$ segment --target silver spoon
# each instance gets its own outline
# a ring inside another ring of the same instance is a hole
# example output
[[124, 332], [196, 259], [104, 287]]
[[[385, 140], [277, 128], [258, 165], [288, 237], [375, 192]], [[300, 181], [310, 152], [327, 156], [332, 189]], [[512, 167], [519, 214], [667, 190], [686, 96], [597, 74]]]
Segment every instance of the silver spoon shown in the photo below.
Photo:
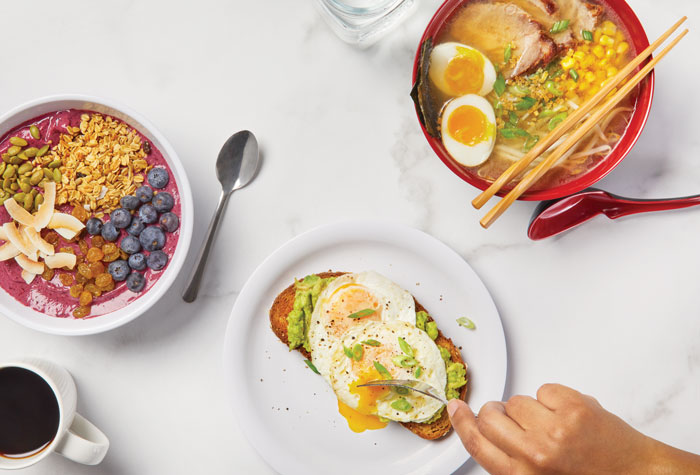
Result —
[[437, 400], [446, 405], [447, 401], [441, 397], [439, 395], [438, 391], [432, 386], [426, 383], [414, 380], [374, 380], [357, 386], [357, 387], [376, 386], [388, 386], [407, 389], [423, 394]]
[[229, 138], [223, 146], [218, 156], [216, 167], [216, 175], [222, 187], [222, 192], [220, 196], [216, 211], [208, 229], [204, 244], [201, 249], [194, 268], [182, 296], [183, 300], [187, 302], [193, 302], [197, 296], [206, 264], [220, 220], [229, 197], [236, 190], [240, 189], [250, 183], [255, 176], [259, 161], [259, 154], [257, 141], [252, 132], [245, 130], [236, 133]]

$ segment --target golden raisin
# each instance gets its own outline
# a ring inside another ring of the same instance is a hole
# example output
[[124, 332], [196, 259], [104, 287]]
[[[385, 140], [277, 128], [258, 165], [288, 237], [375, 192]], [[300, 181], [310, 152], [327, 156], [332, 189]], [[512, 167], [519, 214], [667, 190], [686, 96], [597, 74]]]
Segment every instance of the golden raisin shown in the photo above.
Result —
[[85, 262], [85, 259], [83, 255], [78, 255], [76, 258], [76, 264], [78, 264], [78, 265]]
[[87, 243], [84, 239], [81, 239], [78, 243], [80, 251], [83, 253], [81, 254], [87, 254], [89, 247]]
[[83, 318], [89, 315], [90, 311], [91, 310], [89, 306], [78, 306], [73, 312], [73, 316], [76, 318]]
[[91, 237], [91, 245], [94, 247], [101, 248], [105, 243], [105, 241], [103, 237], [99, 235], [98, 235]]
[[101, 289], [105, 289], [107, 287], [111, 284], [113, 284], [113, 279], [110, 273], [100, 273], [95, 279], [95, 283], [97, 287]]
[[117, 252], [106, 254], [103, 259], [104, 262], [112, 262], [118, 259], [120, 256], [119, 252], [117, 250]]
[[98, 261], [99, 262], [93, 262], [88, 264], [88, 266], [91, 272], [91, 274], [93, 278], [105, 272], [105, 267], [103, 263]]
[[91, 304], [93, 299], [92, 295], [89, 291], [85, 290], [80, 293], [79, 300], [79, 302], [81, 306], [87, 306]]
[[81, 284], [85, 284], [89, 279], [79, 273], [76, 273], [75, 275], [75, 279], [76, 283]]
[[96, 298], [100, 296], [102, 292], [101, 291], [93, 282], [92, 282], [85, 284], [85, 290], [91, 294], [93, 298]]
[[71, 254], [75, 254], [75, 252], [73, 248], [71, 247], [62, 247], [61, 249], [60, 247], [60, 252], [70, 253]]
[[111, 281], [106, 287], [102, 288], [103, 293], [106, 292], [108, 292], [114, 290], [115, 286], [115, 282], [113, 281]]
[[102, 247], [103, 254], [112, 254], [118, 251], [118, 249], [115, 243], [109, 242]]
[[79, 273], [88, 279], [92, 278], [92, 272], [90, 269], [89, 265], [83, 262], [83, 263], [78, 264], [77, 268]]
[[78, 298], [83, 291], [83, 285], [79, 283], [72, 286], [71, 285], [69, 292], [72, 297], [77, 298]]
[[48, 242], [50, 244], [54, 246], [58, 244], [59, 240], [59, 235], [54, 231], [50, 231], [44, 236], [44, 240]]
[[62, 273], [58, 276], [62, 284], [66, 286], [72, 286], [74, 282], [74, 278], [72, 274], [68, 273]]
[[49, 281], [53, 279], [55, 272], [55, 270], [45, 266], [44, 270], [41, 276], [44, 280]]
[[81, 206], [75, 206], [72, 211], [71, 214], [82, 222], [86, 222], [89, 217], [89, 215], [87, 211]]
[[119, 255], [121, 259], [126, 260], [128, 260], [129, 256], [126, 252], [120, 249], [119, 251]]
[[99, 262], [104, 257], [104, 253], [103, 252], [100, 248], [96, 247], [91, 247], [87, 252], [86, 256], [88, 261], [91, 262]]

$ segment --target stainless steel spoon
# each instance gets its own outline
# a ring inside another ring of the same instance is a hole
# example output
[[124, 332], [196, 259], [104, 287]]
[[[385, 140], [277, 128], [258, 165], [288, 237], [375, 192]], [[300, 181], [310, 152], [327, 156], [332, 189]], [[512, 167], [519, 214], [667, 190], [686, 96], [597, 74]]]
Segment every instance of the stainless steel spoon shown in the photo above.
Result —
[[436, 389], [429, 384], [414, 380], [374, 380], [357, 386], [357, 387], [376, 386], [388, 386], [407, 389], [423, 394], [437, 400], [446, 405], [447, 401], [441, 397]]
[[255, 176], [259, 161], [259, 153], [257, 141], [252, 132], [245, 130], [236, 133], [229, 138], [223, 146], [218, 156], [216, 167], [216, 175], [222, 187], [222, 192], [220, 196], [216, 211], [208, 229], [204, 244], [201, 249], [194, 268], [182, 296], [183, 300], [187, 302], [193, 302], [197, 296], [206, 264], [220, 220], [229, 197], [236, 190], [240, 189], [250, 183]]

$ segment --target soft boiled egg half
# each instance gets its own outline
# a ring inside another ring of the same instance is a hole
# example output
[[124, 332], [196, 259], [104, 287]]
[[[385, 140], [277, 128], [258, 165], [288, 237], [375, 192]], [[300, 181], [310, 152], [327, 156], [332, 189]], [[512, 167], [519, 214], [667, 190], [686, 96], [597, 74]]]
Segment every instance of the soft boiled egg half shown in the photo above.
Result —
[[494, 148], [497, 128], [495, 115], [491, 104], [481, 96], [474, 94], [468, 94], [449, 101], [443, 108], [440, 127], [443, 145], [452, 158], [462, 165], [469, 167], [478, 166], [488, 159]]
[[357, 327], [373, 321], [382, 322], [400, 320], [415, 327], [416, 321], [415, 303], [411, 294], [387, 278], [373, 271], [345, 274], [331, 281], [320, 294], [312, 314], [308, 335], [313, 363], [324, 378], [330, 383], [329, 371], [332, 362], [331, 356], [345, 334]]
[[429, 336], [413, 324], [399, 320], [388, 322], [370, 322], [344, 335], [340, 344], [331, 355], [330, 380], [339, 402], [339, 411], [347, 420], [351, 429], [356, 432], [384, 427], [388, 420], [403, 422], [425, 422], [431, 419], [442, 406], [439, 401], [416, 392], [406, 390], [401, 393], [391, 388], [382, 386], [362, 387], [358, 386], [369, 381], [388, 379], [406, 379], [422, 381], [434, 387], [443, 399], [447, 380], [445, 365], [438, 348]]
[[492, 89], [497, 77], [493, 64], [477, 49], [455, 42], [448, 42], [437, 45], [431, 52], [430, 57], [429, 76], [435, 85], [446, 95], [456, 97], [468, 94], [487, 95]]

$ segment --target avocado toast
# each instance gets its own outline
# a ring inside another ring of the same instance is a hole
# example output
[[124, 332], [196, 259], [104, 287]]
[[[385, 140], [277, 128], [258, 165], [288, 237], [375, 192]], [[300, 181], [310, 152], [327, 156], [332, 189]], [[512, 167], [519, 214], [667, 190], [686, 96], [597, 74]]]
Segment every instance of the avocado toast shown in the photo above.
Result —
[[[299, 284], [308, 280], [318, 284], [348, 274], [344, 272], [325, 272], [310, 276], [289, 286], [277, 296], [269, 312], [271, 327], [276, 336], [285, 344], [301, 352], [308, 359], [312, 358], [309, 349], [299, 341], [299, 329], [294, 319], [301, 314], [303, 319], [303, 313], [295, 309], [295, 301], [300, 288]], [[448, 373], [457, 373], [456, 377], [448, 378], [448, 386], [446, 390], [449, 398], [457, 397], [463, 400], [467, 392], [466, 379], [466, 367], [459, 350], [450, 339], [444, 336], [422, 305], [411, 297], [415, 305], [415, 310], [417, 317], [416, 326], [428, 334], [440, 351]], [[443, 437], [449, 433], [451, 426], [444, 407], [427, 422], [400, 422], [404, 427], [424, 439], [433, 440]], [[309, 306], [311, 301], [316, 302], [309, 296]]]

